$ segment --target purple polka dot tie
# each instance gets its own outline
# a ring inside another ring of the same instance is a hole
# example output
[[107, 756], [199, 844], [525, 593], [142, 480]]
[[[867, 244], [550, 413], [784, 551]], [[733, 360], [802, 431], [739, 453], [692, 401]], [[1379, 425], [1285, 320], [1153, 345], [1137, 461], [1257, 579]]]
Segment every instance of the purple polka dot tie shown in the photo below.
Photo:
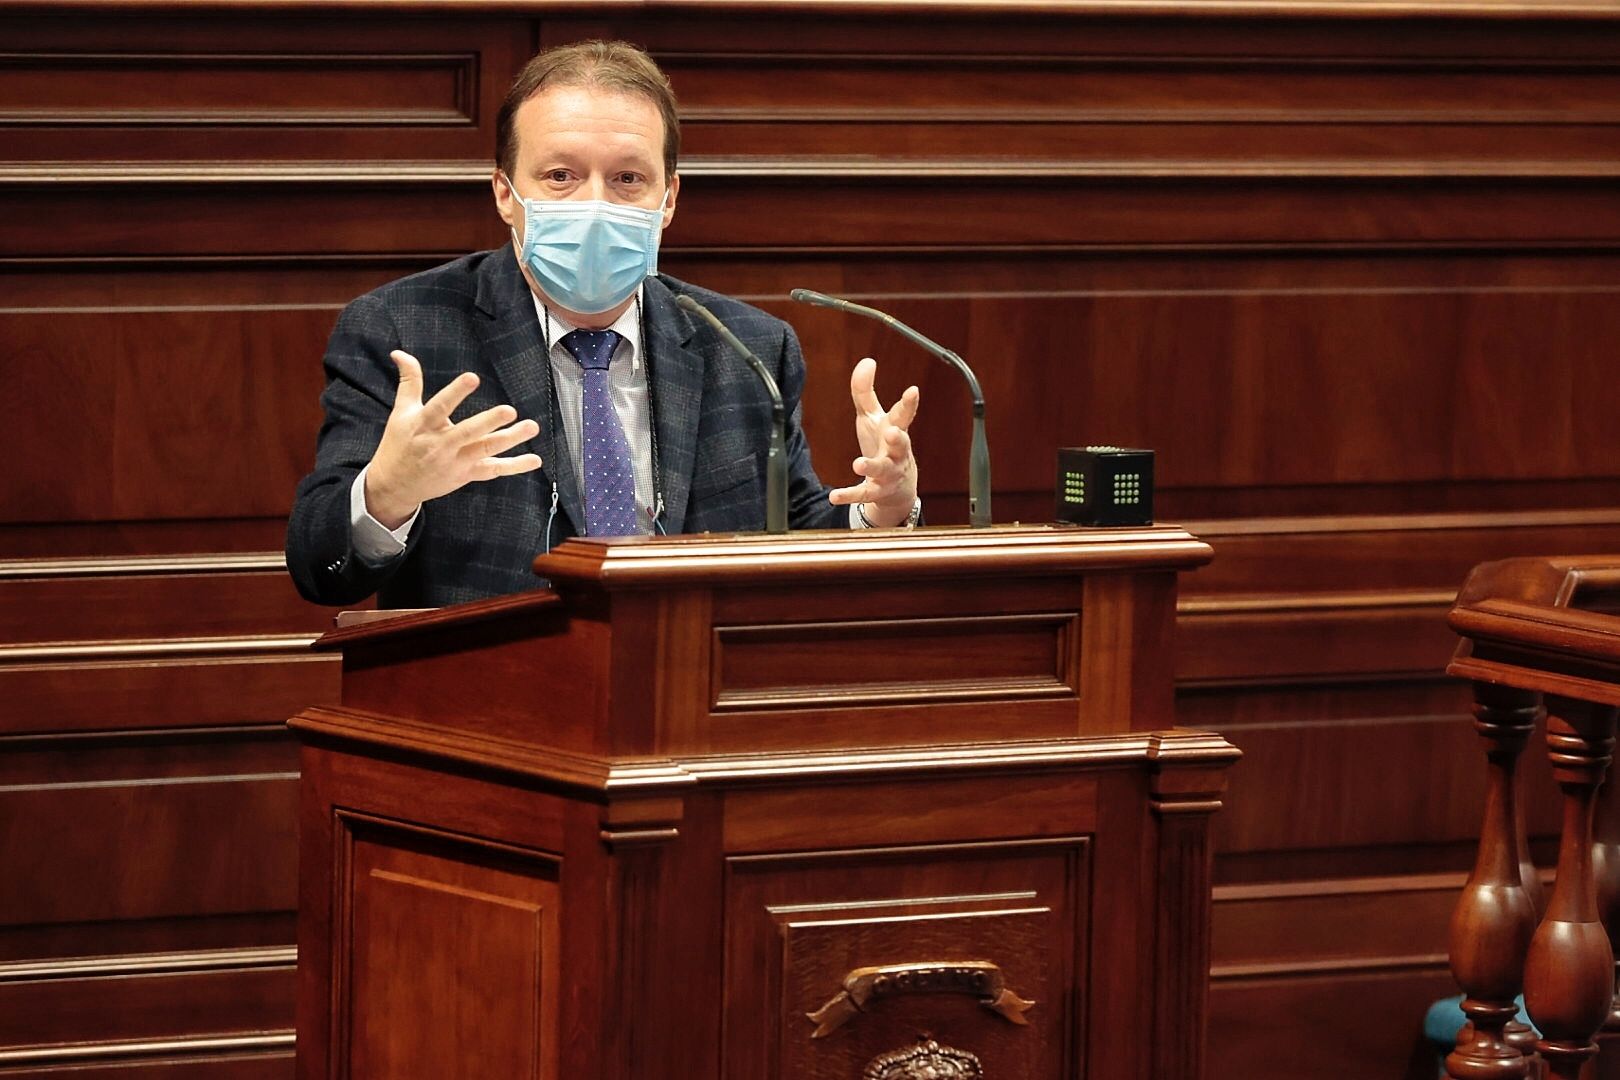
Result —
[[583, 367], [582, 427], [579, 451], [583, 458], [584, 490], [587, 533], [592, 536], [635, 535], [638, 531], [633, 471], [629, 446], [611, 402], [608, 383], [610, 360], [622, 336], [612, 330], [575, 330], [562, 337], [562, 344]]

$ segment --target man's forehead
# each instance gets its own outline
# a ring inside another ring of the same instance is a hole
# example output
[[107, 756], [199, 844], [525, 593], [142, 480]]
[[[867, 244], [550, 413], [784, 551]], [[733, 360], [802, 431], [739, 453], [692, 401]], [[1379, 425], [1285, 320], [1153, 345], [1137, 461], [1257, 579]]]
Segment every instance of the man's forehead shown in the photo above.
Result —
[[599, 144], [623, 152], [643, 152], [655, 160], [661, 159], [664, 139], [663, 118], [656, 104], [642, 96], [595, 86], [562, 85], [550, 87], [532, 96], [519, 107], [515, 117], [520, 155], [553, 143]]

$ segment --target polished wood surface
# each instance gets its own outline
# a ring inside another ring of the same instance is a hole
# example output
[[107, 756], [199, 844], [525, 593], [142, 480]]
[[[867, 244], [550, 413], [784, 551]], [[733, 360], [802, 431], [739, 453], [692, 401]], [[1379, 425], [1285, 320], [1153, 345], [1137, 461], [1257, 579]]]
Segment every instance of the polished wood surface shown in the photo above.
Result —
[[1462, 1008], [1468, 1019], [1468, 1032], [1445, 1062], [1450, 1076], [1521, 1078], [1532, 1076], [1533, 1062], [1512, 1041], [1509, 1025], [1519, 1024], [1517, 996], [1523, 991], [1523, 961], [1541, 914], [1528, 888], [1520, 854], [1525, 834], [1519, 805], [1518, 758], [1535, 727], [1541, 704], [1533, 692], [1487, 683], [1475, 684], [1475, 726], [1487, 746], [1489, 776], [1479, 856], [1452, 919], [1449, 951], [1454, 973], [1466, 996]]
[[[1593, 815], [1612, 757], [1620, 692], [1620, 619], [1604, 612], [1620, 585], [1620, 560], [1611, 556], [1568, 559], [1518, 559], [1486, 564], [1471, 572], [1447, 621], [1463, 638], [1448, 672], [1473, 680], [1493, 775], [1481, 833], [1479, 861], [1454, 918], [1451, 954], [1454, 970], [1469, 996], [1463, 1005], [1472, 1023], [1447, 1062], [1450, 1077], [1521, 1077], [1543, 1067], [1547, 1075], [1572, 1080], [1617, 1067], [1612, 1053], [1600, 1066], [1598, 1035], [1615, 1010], [1616, 960], [1599, 908], [1598, 873], [1605, 873], [1604, 897], [1620, 886], [1613, 863], [1596, 861]], [[1544, 913], [1537, 913], [1519, 865], [1524, 826], [1512, 811], [1511, 761], [1544, 706], [1547, 750], [1562, 797], [1562, 823], [1555, 881]], [[1539, 1035], [1532, 1046], [1510, 1046], [1502, 1029], [1522, 984], [1528, 1014]]]
[[[492, 104], [534, 46], [605, 33], [643, 42], [672, 73], [686, 115], [683, 202], [662, 254], [667, 270], [791, 317], [808, 354], [807, 433], [825, 475], [849, 459], [847, 369], [860, 354], [880, 357], [885, 388], [918, 382], [925, 398], [918, 436], [929, 521], [964, 520], [967, 399], [946, 369], [871, 325], [785, 301], [789, 287], [813, 287], [889, 309], [967, 356], [985, 382], [1002, 520], [1049, 520], [1054, 446], [1130, 442], [1158, 450], [1160, 513], [1215, 543], [1218, 560], [1186, 581], [1180, 602], [1178, 716], [1228, 734], [1247, 754], [1217, 826], [1212, 1061], [1215, 1075], [1425, 1075], [1418, 1045], [1421, 1008], [1446, 989], [1447, 904], [1412, 902], [1460, 887], [1474, 859], [1483, 783], [1463, 685], [1445, 680], [1447, 607], [1469, 566], [1515, 555], [1617, 548], [1615, 382], [1617, 22], [1607, 2], [1494, 0], [1226, 0], [1182, 6], [1128, 2], [443, 3], [377, 0], [166, 2], [0, 2], [0, 371], [17, 406], [0, 430], [8, 477], [0, 486], [0, 731], [28, 769], [76, 768], [72, 784], [161, 782], [147, 798], [180, 798], [193, 782], [258, 773], [263, 727], [338, 693], [335, 662], [298, 651], [329, 619], [295, 599], [275, 561], [291, 490], [313, 453], [323, 340], [342, 304], [375, 285], [503, 239], [487, 195]], [[250, 910], [187, 906], [88, 923], [5, 924], [0, 949], [27, 964], [151, 952], [291, 946], [291, 849], [256, 780], [239, 788], [271, 877]], [[120, 836], [63, 796], [33, 828], [74, 841], [32, 856], [65, 906]], [[1541, 754], [1523, 759], [1532, 850], [1549, 867], [1559, 817]], [[764, 666], [727, 694], [740, 723], [770, 696], [816, 694]], [[198, 896], [203, 867], [142, 857], [138, 891]], [[214, 811], [173, 804], [154, 853], [224, 826]], [[268, 1066], [205, 1040], [243, 1028], [199, 1016], [187, 1045], [251, 1076]], [[1360, 911], [1360, 937], [1325, 941], [1319, 912], [1337, 896]], [[61, 1042], [92, 1044], [115, 1035], [89, 1014]], [[752, 660], [787, 646], [769, 634], [734, 644]], [[251, 1030], [286, 1032], [289, 1018], [269, 1007]], [[144, 1054], [122, 1042], [102, 1066]]]
[[[980, 1062], [985, 1074], [1045, 1080], [1136, 1075], [1201, 1080], [1205, 1067], [1212, 850], [1207, 835], [1238, 751], [1217, 735], [1174, 728], [1169, 711], [1175, 574], [1207, 562], [1211, 550], [1177, 527], [1101, 531], [1038, 526], [904, 532], [569, 541], [536, 563], [555, 589], [354, 624], [325, 635], [322, 648], [343, 650], [343, 704], [304, 710], [290, 722], [303, 740], [298, 1070], [301, 1077], [483, 1073], [502, 1060], [535, 1077], [809, 1079], [860, 1075], [927, 1038]], [[910, 618], [974, 650], [986, 641], [998, 662], [958, 667], [942, 695], [934, 671], [898, 660], [892, 680], [773, 696], [738, 727], [723, 698], [725, 674], [781, 663], [701, 646], [762, 630], [816, 632], [820, 648], [803, 660], [837, 671], [871, 667], [872, 641]], [[1004, 676], [1054, 664], [1049, 635], [1006, 636], [1007, 621], [1039, 613], [1066, 630], [1079, 683], [1054, 696], [1045, 683]], [[841, 632], [822, 635], [826, 583], [881, 575], [885, 586], [841, 594]], [[987, 579], [1001, 584], [1000, 608], [961, 604], [962, 590]]]

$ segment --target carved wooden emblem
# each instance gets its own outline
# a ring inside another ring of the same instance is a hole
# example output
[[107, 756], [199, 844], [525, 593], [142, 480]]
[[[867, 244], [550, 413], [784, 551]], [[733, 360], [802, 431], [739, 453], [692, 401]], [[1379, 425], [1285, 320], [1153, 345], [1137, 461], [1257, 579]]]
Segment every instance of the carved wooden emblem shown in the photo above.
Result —
[[[984, 1007], [1019, 1026], [1029, 1023], [1023, 1014], [1037, 1003], [1022, 999], [1007, 986], [1004, 974], [996, 963], [984, 961], [943, 961], [858, 968], [845, 975], [842, 990], [815, 1012], [805, 1014], [817, 1027], [811, 1038], [823, 1038], [836, 1030], [866, 1008], [872, 1000], [893, 996], [921, 993], [955, 993], [977, 997]], [[958, 1074], [942, 1073], [943, 1078]]]
[[931, 1038], [921, 1037], [918, 1045], [879, 1056], [869, 1063], [863, 1072], [863, 1080], [983, 1080], [983, 1071], [979, 1059], [971, 1053], [941, 1045]]

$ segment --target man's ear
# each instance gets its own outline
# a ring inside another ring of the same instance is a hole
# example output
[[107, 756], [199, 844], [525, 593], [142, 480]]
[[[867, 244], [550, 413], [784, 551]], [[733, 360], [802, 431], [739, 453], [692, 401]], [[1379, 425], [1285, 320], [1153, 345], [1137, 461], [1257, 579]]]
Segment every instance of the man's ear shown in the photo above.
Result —
[[672, 221], [677, 203], [680, 184], [679, 173], [674, 173], [671, 177], [667, 199], [663, 212], [662, 228], [667, 228]]
[[518, 224], [521, 217], [521, 210], [509, 181], [500, 169], [496, 169], [491, 176], [492, 191], [498, 215], [514, 232], [518, 232]]

